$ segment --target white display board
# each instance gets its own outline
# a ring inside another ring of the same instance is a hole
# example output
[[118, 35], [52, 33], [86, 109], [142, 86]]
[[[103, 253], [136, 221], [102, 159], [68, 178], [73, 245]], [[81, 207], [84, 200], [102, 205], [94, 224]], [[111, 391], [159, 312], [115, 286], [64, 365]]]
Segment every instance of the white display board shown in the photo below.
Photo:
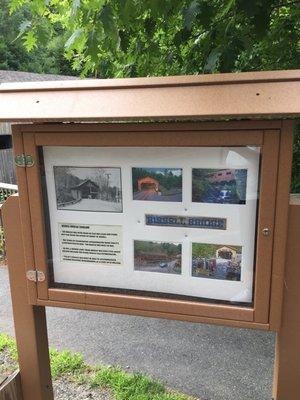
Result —
[[68, 147], [46, 146], [43, 148], [51, 234], [54, 281], [59, 283], [165, 293], [236, 302], [251, 302], [253, 298], [253, 285], [260, 151], [259, 147], [184, 147], [178, 148], [146, 147], [125, 148], [107, 147]]

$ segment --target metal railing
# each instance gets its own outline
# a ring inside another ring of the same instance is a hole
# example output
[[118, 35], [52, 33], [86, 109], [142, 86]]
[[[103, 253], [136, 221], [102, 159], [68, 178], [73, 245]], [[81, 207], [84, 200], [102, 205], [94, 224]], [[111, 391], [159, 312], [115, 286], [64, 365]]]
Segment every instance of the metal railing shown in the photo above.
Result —
[[3, 203], [9, 196], [18, 192], [18, 187], [17, 185], [2, 183], [0, 181], [0, 203]]
[[4, 234], [1, 217], [1, 207], [5, 200], [10, 196], [18, 192], [18, 188], [17, 185], [8, 184], [0, 182], [0, 260], [4, 259], [5, 257], [5, 245]]

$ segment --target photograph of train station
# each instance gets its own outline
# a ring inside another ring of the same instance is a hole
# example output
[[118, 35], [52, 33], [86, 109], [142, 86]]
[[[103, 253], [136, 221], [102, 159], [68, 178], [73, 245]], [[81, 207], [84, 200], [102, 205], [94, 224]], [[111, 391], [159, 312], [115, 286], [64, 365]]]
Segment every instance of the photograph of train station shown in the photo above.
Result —
[[159, 201], [180, 202], [182, 201], [182, 168], [144, 168], [132, 168], [133, 196], [133, 200]]
[[110, 212], [122, 212], [121, 168], [89, 167], [76, 167], [54, 166], [54, 174], [56, 194], [57, 206], [58, 210], [64, 210]]
[[194, 168], [192, 171], [192, 202], [209, 203], [234, 204], [246, 204], [247, 169], [212, 169]]
[[192, 276], [196, 277], [228, 280], [235, 281], [241, 281], [242, 246], [221, 245], [215, 244], [192, 243]]
[[134, 269], [138, 271], [158, 272], [162, 273], [177, 274], [181, 274], [181, 257], [182, 245], [179, 243], [166, 242], [146, 241], [134, 240]]

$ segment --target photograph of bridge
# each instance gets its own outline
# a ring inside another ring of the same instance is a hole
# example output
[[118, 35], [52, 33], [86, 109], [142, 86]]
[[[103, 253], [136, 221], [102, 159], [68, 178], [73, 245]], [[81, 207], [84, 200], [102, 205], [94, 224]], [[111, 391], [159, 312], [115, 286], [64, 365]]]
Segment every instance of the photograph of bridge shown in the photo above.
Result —
[[192, 276], [196, 277], [228, 280], [235, 281], [240, 281], [241, 279], [242, 246], [222, 245], [216, 244], [194, 243], [192, 245]]
[[122, 200], [121, 177], [121, 172], [120, 168], [92, 167], [76, 167], [54, 166], [54, 172], [57, 206], [59, 210], [89, 211], [108, 212], [122, 212]]
[[137, 168], [132, 168], [133, 196], [133, 200], [155, 201], [182, 202], [182, 168], [153, 168], [143, 167]]
[[134, 269], [140, 271], [156, 272], [174, 274], [181, 274], [181, 253], [182, 247], [180, 243], [166, 242], [146, 241], [134, 240]]
[[212, 169], [194, 168], [192, 171], [192, 202], [209, 203], [234, 204], [246, 204], [247, 169]]

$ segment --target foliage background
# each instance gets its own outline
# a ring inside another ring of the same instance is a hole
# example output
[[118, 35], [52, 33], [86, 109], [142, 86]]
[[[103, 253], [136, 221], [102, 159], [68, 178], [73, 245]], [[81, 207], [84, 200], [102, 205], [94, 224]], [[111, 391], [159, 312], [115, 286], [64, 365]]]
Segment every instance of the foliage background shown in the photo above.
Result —
[[[196, 243], [192, 243], [192, 257], [194, 258], [198, 257], [203, 258], [217, 258], [216, 255], [217, 250], [224, 246], [223, 245], [217, 244], [218, 245], [212, 244]], [[242, 247], [240, 246], [230, 246], [230, 248], [234, 249], [237, 253], [242, 254]]]
[[138, 192], [138, 180], [142, 178], [149, 177], [153, 178], [159, 182], [159, 189], [164, 193], [169, 191], [182, 193], [182, 170], [174, 168], [167, 169], [159, 168], [132, 168], [132, 172], [133, 192]]
[[135, 257], [137, 257], [141, 255], [141, 253], [157, 254], [165, 254], [169, 256], [181, 256], [181, 252], [182, 246], [181, 244], [166, 242], [161, 242], [145, 241], [135, 240], [134, 245], [134, 251]]
[[[300, 67], [300, 1], [290, 0], [35, 0], [1, 0], [0, 11], [0, 68], [25, 70], [39, 72], [49, 72], [106, 78], [210, 73], [264, 70], [295, 69]], [[295, 143], [292, 190], [300, 191], [300, 128], [298, 128]]]

